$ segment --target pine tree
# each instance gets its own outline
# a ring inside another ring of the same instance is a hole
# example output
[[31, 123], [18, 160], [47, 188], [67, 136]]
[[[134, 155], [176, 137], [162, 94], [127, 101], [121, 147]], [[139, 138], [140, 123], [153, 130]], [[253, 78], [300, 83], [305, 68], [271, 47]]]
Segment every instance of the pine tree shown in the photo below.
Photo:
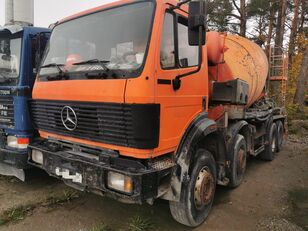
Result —
[[287, 9], [287, 0], [281, 0], [279, 6], [278, 16], [277, 23], [276, 31], [275, 46], [278, 47], [283, 47], [284, 36], [285, 30], [285, 25]]
[[294, 54], [295, 46], [295, 42], [297, 31], [298, 33], [299, 20], [298, 15], [299, 17], [299, 11], [300, 1], [298, 0], [294, 0], [293, 21], [292, 19], [292, 23], [291, 30], [289, 41], [288, 53], [289, 57], [289, 64], [291, 67], [292, 63], [292, 57]]
[[228, 31], [229, 29], [230, 22], [231, 18], [230, 14], [232, 14], [233, 7], [229, 0], [217, 0], [213, 1], [209, 1], [208, 5], [209, 23], [208, 21], [209, 27], [210, 29], [220, 31]]
[[304, 56], [302, 63], [301, 68], [297, 81], [297, 85], [295, 94], [294, 99], [294, 103], [298, 104], [299, 106], [299, 111], [303, 111], [304, 104], [305, 98], [305, 94], [307, 93], [308, 79], [308, 45], [306, 45]]
[[239, 20], [239, 34], [244, 37], [246, 37], [247, 21], [247, 4], [246, 0], [232, 0], [232, 3], [236, 12], [236, 14], [231, 14], [229, 15]]
[[255, 41], [260, 45], [264, 45], [267, 40], [268, 35], [266, 30], [269, 25], [270, 18], [271, 14], [271, 1], [265, 0], [252, 0], [248, 3], [247, 8], [247, 15], [248, 17], [252, 22], [254, 29], [257, 33], [254, 37]]

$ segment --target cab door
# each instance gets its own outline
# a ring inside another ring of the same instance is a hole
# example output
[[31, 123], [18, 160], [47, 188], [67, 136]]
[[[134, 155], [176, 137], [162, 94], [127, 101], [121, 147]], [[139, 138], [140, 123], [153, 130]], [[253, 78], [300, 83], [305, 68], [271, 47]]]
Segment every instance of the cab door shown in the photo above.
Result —
[[189, 46], [188, 39], [188, 26], [187, 13], [179, 10], [175, 11], [170, 10], [168, 5], [163, 12], [163, 20], [161, 23], [161, 28], [159, 46], [156, 59], [157, 61], [155, 87], [156, 91], [156, 101], [161, 105], [160, 132], [160, 140], [159, 151], [174, 150], [178, 144], [185, 130], [196, 116], [204, 110], [206, 106], [208, 92], [207, 71], [204, 67], [208, 66], [204, 64], [205, 60], [203, 59], [201, 70], [197, 73], [185, 77], [181, 79], [181, 86], [178, 90], [174, 90], [172, 82], [178, 75], [190, 72], [198, 68], [198, 46]]

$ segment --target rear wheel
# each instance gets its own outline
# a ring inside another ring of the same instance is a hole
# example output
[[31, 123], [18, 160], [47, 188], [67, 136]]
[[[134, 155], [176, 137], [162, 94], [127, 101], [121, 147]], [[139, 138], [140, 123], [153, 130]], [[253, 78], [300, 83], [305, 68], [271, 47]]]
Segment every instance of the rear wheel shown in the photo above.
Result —
[[267, 161], [272, 161], [275, 157], [275, 153], [277, 150], [277, 128], [275, 123], [272, 123], [272, 124], [267, 134], [266, 133], [267, 139], [267, 143], [265, 146], [265, 150], [260, 154], [260, 158]]
[[277, 148], [277, 152], [278, 152], [282, 149], [284, 134], [284, 129], [282, 121], [278, 120], [276, 123], [277, 131], [277, 142], [276, 146]]
[[212, 154], [204, 149], [198, 149], [196, 153], [196, 157], [194, 161], [193, 165], [190, 171], [190, 180], [187, 186], [182, 188], [183, 197], [182, 201], [178, 202], [170, 201], [169, 204], [171, 213], [174, 219], [178, 222], [185, 225], [190, 227], [194, 227], [198, 226], [203, 223], [209, 214], [211, 209], [214, 197], [216, 186], [216, 164]]
[[244, 136], [238, 134], [235, 139], [235, 141], [233, 157], [231, 161], [230, 170], [230, 181], [228, 186], [234, 188], [238, 186], [242, 183], [244, 176], [245, 171], [246, 169], [247, 149], [246, 142]]

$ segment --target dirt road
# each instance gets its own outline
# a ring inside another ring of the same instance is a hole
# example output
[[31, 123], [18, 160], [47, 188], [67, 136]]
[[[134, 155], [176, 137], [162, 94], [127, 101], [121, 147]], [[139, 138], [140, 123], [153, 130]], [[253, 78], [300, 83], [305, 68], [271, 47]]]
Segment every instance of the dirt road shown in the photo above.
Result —
[[[79, 194], [65, 186], [59, 181], [53, 179], [38, 170], [33, 170], [28, 173], [29, 179], [28, 183], [22, 183], [13, 179], [5, 177], [0, 177], [0, 212], [2, 216], [2, 222], [0, 217], [0, 231], [53, 231], [57, 230], [62, 231], [133, 230], [173, 230], [179, 231], [192, 230], [176, 223], [169, 213], [168, 203], [159, 199], [153, 206], [147, 205], [140, 206], [123, 204], [110, 199], [90, 194]], [[293, 137], [293, 141], [288, 141], [275, 160], [271, 162], [264, 162], [257, 159], [250, 159], [245, 179], [242, 185], [236, 189], [218, 188], [213, 209], [205, 224], [193, 230], [200, 231], [245, 230], [308, 230], [308, 144], [307, 139], [299, 139]], [[8, 218], [3, 221], [3, 217]]]

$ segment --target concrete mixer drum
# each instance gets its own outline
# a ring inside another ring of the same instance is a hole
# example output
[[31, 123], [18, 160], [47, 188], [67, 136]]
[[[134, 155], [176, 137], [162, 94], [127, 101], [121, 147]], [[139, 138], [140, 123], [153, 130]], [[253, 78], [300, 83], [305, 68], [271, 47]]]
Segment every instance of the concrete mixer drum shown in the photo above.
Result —
[[[223, 62], [217, 64], [209, 69], [210, 75], [210, 79], [209, 83], [213, 93], [212, 92], [213, 99], [217, 98], [216, 95], [221, 93], [215, 91], [217, 83], [224, 83], [228, 86], [224, 89], [228, 89], [229, 81], [233, 81], [237, 79], [241, 80], [247, 83], [248, 87], [247, 100], [245, 103], [247, 107], [251, 106], [256, 101], [257, 101], [264, 92], [266, 81], [268, 74], [268, 60], [264, 52], [261, 47], [245, 38], [234, 35], [228, 35], [220, 38], [225, 38], [225, 46], [222, 52], [224, 52], [223, 57]], [[237, 93], [238, 89], [236, 86], [233, 90]], [[239, 104], [244, 104], [241, 100]], [[229, 95], [225, 96], [229, 98]]]

